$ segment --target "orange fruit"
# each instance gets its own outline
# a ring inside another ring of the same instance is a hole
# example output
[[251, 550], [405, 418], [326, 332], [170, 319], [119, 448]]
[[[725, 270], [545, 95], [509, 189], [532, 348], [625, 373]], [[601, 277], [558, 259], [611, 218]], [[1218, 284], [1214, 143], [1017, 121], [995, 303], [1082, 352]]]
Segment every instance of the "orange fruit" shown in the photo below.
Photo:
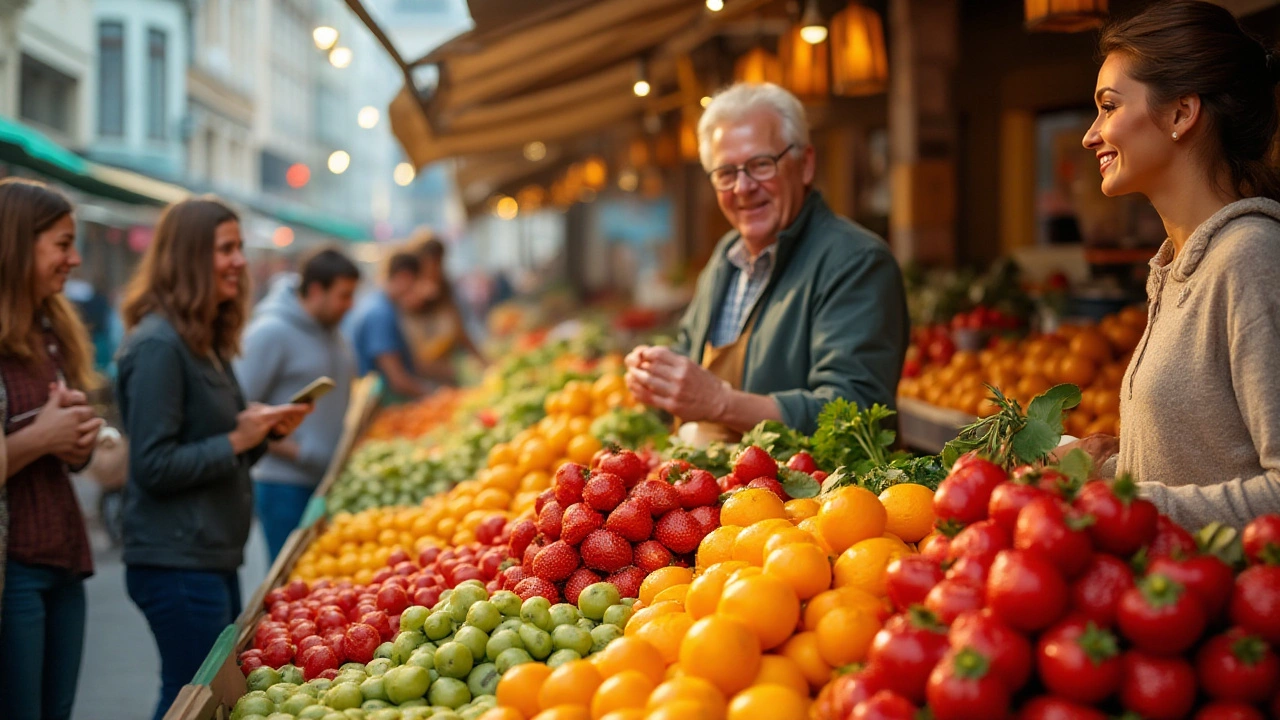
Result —
[[834, 583], [835, 587], [852, 587], [863, 590], [877, 597], [884, 597], [886, 592], [884, 572], [889, 562], [895, 558], [912, 553], [901, 541], [880, 537], [860, 541], [843, 552], [835, 562]]
[[1112, 358], [1112, 348], [1106, 337], [1101, 333], [1092, 329], [1084, 329], [1073, 336], [1070, 341], [1068, 347], [1070, 355], [1091, 360], [1094, 364], [1101, 364], [1109, 362]]
[[501, 706], [491, 708], [483, 713], [477, 720], [525, 720], [525, 716], [514, 708], [510, 707]]
[[765, 559], [775, 550], [785, 545], [801, 543], [817, 546], [816, 538], [809, 532], [794, 527], [777, 531], [766, 540], [762, 554]]
[[590, 720], [590, 713], [586, 706], [570, 704], [564, 704], [543, 711], [534, 716], [530, 720]]
[[806, 600], [830, 588], [832, 576], [831, 564], [827, 555], [817, 545], [806, 543], [794, 543], [779, 547], [771, 552], [766, 559], [763, 569], [765, 575], [778, 578], [787, 583], [799, 599]]
[[526, 474], [520, 479], [518, 488], [522, 491], [531, 492], [541, 492], [550, 488], [552, 479], [551, 475], [547, 472], [543, 470], [534, 470]]
[[641, 626], [635, 633], [635, 637], [651, 644], [658, 650], [664, 661], [669, 664], [675, 662], [679, 657], [681, 642], [695, 621], [685, 612], [672, 612], [660, 616]]
[[787, 518], [796, 523], [807, 518], [816, 516], [821, 506], [819, 502], [812, 498], [796, 498], [783, 503]]
[[693, 624], [680, 647], [679, 661], [687, 674], [708, 680], [726, 695], [731, 695], [748, 686], [759, 670], [761, 654], [759, 641], [750, 627], [738, 621], [717, 613], [699, 620]]
[[600, 652], [591, 656], [602, 676], [608, 678], [623, 672], [632, 671], [642, 672], [654, 682], [659, 682], [664, 678], [667, 665], [658, 649], [650, 643], [635, 637], [622, 637], [612, 641]]
[[932, 531], [934, 522], [932, 504], [934, 492], [924, 485], [913, 483], [901, 483], [889, 487], [882, 492], [878, 499], [885, 508], [887, 515], [885, 531], [893, 534], [906, 542], [917, 542]]
[[838, 607], [847, 607], [864, 609], [878, 617], [885, 611], [885, 601], [862, 590], [850, 587], [844, 587], [826, 591], [809, 600], [804, 609], [803, 626], [805, 630], [816, 630], [818, 623], [825, 614]]
[[791, 660], [803, 674], [811, 689], [816, 690], [827, 684], [832, 676], [832, 667], [824, 660], [820, 651], [817, 633], [812, 631], [805, 631], [795, 635], [786, 642], [779, 651], [784, 656]]
[[513, 466], [517, 460], [518, 454], [515, 449], [510, 444], [504, 443], [500, 443], [493, 446], [489, 452], [487, 465], [491, 469], [504, 465]]
[[591, 715], [594, 720], [598, 720], [608, 713], [617, 710], [629, 708], [639, 709], [644, 707], [649, 696], [655, 687], [655, 682], [646, 674], [637, 670], [626, 670], [605, 680], [596, 691], [591, 702]]
[[648, 700], [646, 707], [651, 710], [680, 701], [691, 701], [711, 711], [712, 718], [722, 718], [726, 710], [726, 700], [721, 690], [707, 679], [691, 675], [682, 675], [665, 681], [655, 688]]
[[540, 689], [552, 671], [548, 666], [536, 663], [525, 663], [511, 668], [501, 677], [496, 693], [497, 700], [500, 705], [513, 707], [527, 718], [534, 716], [541, 709], [538, 701]]
[[1061, 382], [1070, 383], [1082, 387], [1086, 387], [1093, 383], [1098, 371], [1097, 365], [1089, 357], [1066, 355], [1061, 358], [1057, 367], [1057, 379]]
[[760, 669], [752, 683], [753, 687], [764, 684], [776, 684], [787, 687], [804, 696], [808, 696], [810, 689], [808, 680], [798, 662], [785, 655], [766, 654], [762, 657]]
[[649, 574], [642, 583], [639, 592], [639, 600], [647, 605], [653, 605], [656, 594], [663, 590], [678, 585], [690, 583], [693, 577], [692, 571], [687, 568], [669, 566], [657, 570]]
[[824, 501], [817, 516], [821, 534], [834, 553], [841, 553], [859, 541], [880, 536], [884, 531], [887, 520], [887, 512], [876, 496], [866, 489], [858, 487], [845, 487], [837, 490]]
[[720, 525], [737, 525], [746, 527], [762, 520], [787, 517], [783, 501], [771, 491], [761, 488], [747, 488], [734, 493], [724, 501], [720, 513]]
[[722, 525], [703, 537], [697, 550], [695, 564], [698, 569], [702, 570], [718, 563], [732, 559], [733, 548], [738, 534], [744, 529], [740, 526], [734, 525]]
[[686, 611], [695, 620], [702, 618], [715, 612], [724, 587], [731, 572], [725, 571], [714, 572], [706, 572], [695, 579], [690, 585], [684, 601]]
[[569, 459], [578, 464], [586, 466], [590, 464], [592, 458], [602, 447], [599, 441], [589, 434], [583, 433], [575, 436], [568, 442], [565, 453]]
[[824, 660], [829, 664], [836, 667], [865, 660], [872, 641], [881, 626], [876, 617], [861, 608], [837, 607], [823, 616], [817, 625], [818, 649]]
[[545, 709], [563, 705], [578, 705], [584, 708], [589, 707], [596, 690], [604, 681], [595, 665], [585, 660], [576, 660], [561, 665], [552, 671], [544, 680], [537, 694], [539, 706]]
[[644, 720], [645, 716], [645, 710], [637, 708], [625, 708], [611, 711], [597, 720]]
[[797, 693], [794, 689], [774, 684], [753, 686], [739, 693], [731, 702], [728, 709], [727, 720], [807, 720], [809, 704], [807, 694]]
[[825, 551], [829, 554], [834, 554], [829, 544], [822, 534], [818, 517], [814, 516], [800, 521], [796, 526], [797, 529], [807, 532], [813, 537], [815, 542]]
[[663, 602], [641, 608], [635, 611], [628, 621], [624, 631], [625, 635], [635, 635], [644, 626], [663, 615], [683, 612], [682, 604], [672, 601]]
[[689, 582], [684, 584], [676, 585], [669, 587], [656, 594], [653, 599], [655, 603], [671, 600], [684, 604], [687, 593], [690, 587]]
[[691, 700], [679, 700], [659, 706], [649, 711], [644, 720], [720, 720], [717, 716], [713, 715], [713, 710]]
[[740, 532], [735, 540], [733, 552], [733, 559], [743, 561], [758, 567], [763, 564], [764, 556], [764, 545], [773, 535], [783, 530], [795, 530], [787, 520], [779, 518], [771, 518], [756, 523], [745, 528]]
[[717, 607], [716, 615], [738, 620], [743, 623], [755, 633], [763, 650], [781, 645], [794, 632], [800, 617], [800, 602], [789, 584], [778, 578], [762, 574], [729, 582], [724, 589]]

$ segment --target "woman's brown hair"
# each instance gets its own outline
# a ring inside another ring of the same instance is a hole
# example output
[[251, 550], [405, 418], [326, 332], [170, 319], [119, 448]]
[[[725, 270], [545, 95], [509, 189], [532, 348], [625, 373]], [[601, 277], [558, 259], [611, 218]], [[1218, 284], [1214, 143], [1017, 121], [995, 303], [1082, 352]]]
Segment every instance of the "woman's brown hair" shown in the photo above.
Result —
[[1197, 0], [1157, 2], [1135, 17], [1113, 23], [1103, 30], [1098, 48], [1103, 56], [1118, 52], [1127, 59], [1126, 73], [1146, 86], [1153, 111], [1167, 106], [1178, 98], [1197, 94], [1212, 143], [1206, 146], [1206, 154], [1214, 170], [1224, 164], [1234, 186], [1229, 189], [1243, 197], [1262, 196], [1280, 200], [1280, 173], [1267, 161], [1280, 124], [1275, 88], [1280, 69], [1280, 60], [1259, 42], [1246, 33], [1232, 14], [1220, 6]]
[[72, 204], [62, 193], [40, 182], [16, 178], [0, 179], [0, 354], [13, 356], [32, 363], [46, 359], [39, 323], [41, 315], [48, 320], [60, 344], [65, 376], [73, 387], [86, 390], [97, 384], [93, 369], [91, 343], [86, 329], [72, 303], [60, 292], [37, 303], [35, 296], [35, 246], [39, 235], [73, 212]]
[[223, 223], [238, 220], [238, 214], [213, 195], [180, 201], [166, 208], [159, 219], [153, 240], [128, 286], [123, 307], [124, 324], [130, 330], [151, 313], [160, 313], [169, 320], [194, 354], [201, 357], [215, 351], [219, 357], [230, 358], [238, 353], [240, 334], [246, 318], [249, 280], [247, 271], [242, 274], [238, 298], [218, 303], [212, 268], [214, 256], [216, 228]]

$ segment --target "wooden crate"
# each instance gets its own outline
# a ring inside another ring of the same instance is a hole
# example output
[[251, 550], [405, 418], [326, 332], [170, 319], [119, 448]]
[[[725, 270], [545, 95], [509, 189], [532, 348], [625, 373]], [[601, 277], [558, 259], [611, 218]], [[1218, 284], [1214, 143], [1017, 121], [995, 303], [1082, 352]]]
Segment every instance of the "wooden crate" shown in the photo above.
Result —
[[897, 401], [899, 437], [903, 443], [913, 450], [936, 454], [940, 452], [945, 444], [957, 436], [961, 428], [974, 422], [976, 417], [959, 411], [935, 406], [918, 400], [899, 397]]

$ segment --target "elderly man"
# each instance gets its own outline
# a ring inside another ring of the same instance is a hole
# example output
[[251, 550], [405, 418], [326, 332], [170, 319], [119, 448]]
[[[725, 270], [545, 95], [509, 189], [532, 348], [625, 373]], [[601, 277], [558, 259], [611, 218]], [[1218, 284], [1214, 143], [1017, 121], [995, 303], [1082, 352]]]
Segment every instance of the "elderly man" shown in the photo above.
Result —
[[627, 358], [627, 384], [639, 400], [712, 432], [695, 433], [704, 439], [731, 439], [763, 420], [776, 420], [810, 434], [825, 403], [840, 396], [863, 406], [893, 403], [910, 334], [900, 267], [883, 240], [846, 218], [836, 215], [812, 186], [816, 161], [802, 104], [792, 94], [774, 84], [737, 84], [715, 96], [697, 127], [701, 158], [724, 214], [734, 229], [722, 238], [698, 281], [696, 293], [684, 317], [673, 347], [637, 347]]

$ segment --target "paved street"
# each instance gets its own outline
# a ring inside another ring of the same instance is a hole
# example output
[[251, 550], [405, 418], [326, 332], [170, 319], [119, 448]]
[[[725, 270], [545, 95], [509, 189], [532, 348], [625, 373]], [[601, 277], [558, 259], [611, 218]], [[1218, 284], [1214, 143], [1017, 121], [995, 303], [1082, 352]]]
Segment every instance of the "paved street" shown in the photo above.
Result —
[[[77, 720], [149, 720], [159, 693], [159, 659], [145, 620], [140, 612], [127, 597], [119, 548], [113, 548], [97, 516], [98, 488], [90, 482], [77, 480], [77, 487], [88, 522], [94, 550], [95, 574], [87, 583], [88, 618], [85, 651], [73, 718]], [[256, 522], [246, 551], [246, 564], [241, 570], [241, 585], [246, 600], [264, 579], [267, 569], [263, 536]]]

